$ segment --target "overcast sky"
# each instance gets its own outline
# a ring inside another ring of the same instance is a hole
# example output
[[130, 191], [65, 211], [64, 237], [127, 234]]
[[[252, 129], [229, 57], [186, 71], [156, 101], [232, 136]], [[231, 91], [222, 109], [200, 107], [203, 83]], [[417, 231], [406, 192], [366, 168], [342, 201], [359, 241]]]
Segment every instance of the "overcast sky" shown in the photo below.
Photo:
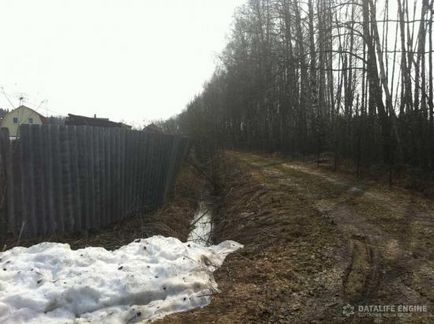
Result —
[[[190, 99], [201, 91], [203, 83], [212, 75], [217, 61], [217, 56], [223, 48], [230, 30], [235, 8], [246, 0], [39, 0], [0, 0], [0, 84], [16, 107], [19, 103], [19, 97], [22, 92], [26, 99], [25, 104], [32, 108], [41, 107], [37, 110], [45, 115], [64, 115], [71, 113], [107, 117], [116, 121], [125, 121], [138, 126], [155, 119], [165, 119], [183, 110]], [[11, 108], [4, 95], [0, 92], [0, 107]]]

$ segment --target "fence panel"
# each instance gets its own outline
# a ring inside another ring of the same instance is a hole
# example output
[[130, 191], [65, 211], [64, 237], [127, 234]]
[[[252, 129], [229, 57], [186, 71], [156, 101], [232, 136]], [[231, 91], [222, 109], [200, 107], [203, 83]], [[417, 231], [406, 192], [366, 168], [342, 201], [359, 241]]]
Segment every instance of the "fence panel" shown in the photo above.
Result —
[[186, 138], [114, 128], [112, 129], [83, 126], [36, 125], [21, 125], [19, 139], [10, 142], [7, 131], [1, 130], [0, 136], [0, 236], [7, 230], [17, 236], [30, 237], [66, 232], [83, 231], [99, 228], [126, 217], [151, 210], [161, 206], [174, 182], [177, 173], [190, 145]]

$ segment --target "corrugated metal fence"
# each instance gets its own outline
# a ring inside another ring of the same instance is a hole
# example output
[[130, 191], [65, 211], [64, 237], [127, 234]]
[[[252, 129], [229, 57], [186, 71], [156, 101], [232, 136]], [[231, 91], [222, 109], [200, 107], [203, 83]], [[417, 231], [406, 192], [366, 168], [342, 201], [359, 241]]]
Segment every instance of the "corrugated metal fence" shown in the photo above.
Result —
[[0, 188], [0, 218], [7, 218], [7, 230], [18, 236], [21, 231], [24, 238], [55, 233], [81, 231], [104, 226], [128, 216], [152, 210], [162, 205], [168, 192], [174, 183], [176, 175], [187, 152], [189, 143], [186, 138], [168, 135], [148, 133], [117, 128], [103, 128], [83, 126], [35, 125], [21, 125], [19, 140], [10, 141], [7, 132], [2, 130], [0, 136], [0, 179], [6, 180], [7, 194], [6, 209], [1, 206], [1, 184]]

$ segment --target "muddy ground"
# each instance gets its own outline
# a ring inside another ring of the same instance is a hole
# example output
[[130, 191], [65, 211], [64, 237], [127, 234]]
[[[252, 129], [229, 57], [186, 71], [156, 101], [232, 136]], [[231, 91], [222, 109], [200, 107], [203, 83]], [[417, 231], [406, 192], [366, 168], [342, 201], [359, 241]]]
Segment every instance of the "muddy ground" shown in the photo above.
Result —
[[[434, 295], [434, 250], [433, 243], [434, 202], [414, 193], [398, 189], [392, 189], [373, 181], [359, 181], [349, 176], [318, 168], [313, 164], [292, 162], [274, 157], [234, 152], [227, 152], [215, 160], [213, 178], [187, 163], [178, 178], [175, 189], [162, 209], [150, 215], [138, 215], [98, 231], [86, 234], [63, 235], [24, 241], [9, 240], [5, 248], [20, 245], [28, 246], [41, 241], [67, 242], [74, 248], [99, 245], [112, 250], [137, 239], [159, 234], [186, 240], [191, 228], [190, 223], [204, 192], [210, 192], [210, 181], [214, 182], [216, 193], [209, 201], [214, 202], [215, 216], [212, 236], [215, 244], [228, 239], [237, 241], [245, 245], [243, 249], [229, 256], [222, 267], [215, 274], [221, 293], [215, 295], [210, 305], [204, 308], [168, 316], [159, 322], [164, 323], [349, 323], [379, 322], [429, 323], [434, 321], [432, 314]], [[348, 304], [354, 306], [367, 304], [394, 305], [424, 305], [429, 309], [426, 313], [406, 314], [402, 317], [361, 317], [359, 313], [343, 315], [343, 307]]]
[[[427, 323], [432, 322], [434, 262], [433, 236], [434, 202], [416, 194], [398, 189], [392, 189], [374, 182], [362, 182], [347, 176], [319, 169], [313, 165], [296, 163], [270, 157], [243, 153], [229, 152], [220, 157], [216, 174], [220, 193], [213, 236], [215, 242], [231, 239], [244, 244], [245, 248], [229, 256], [221, 269], [215, 273], [221, 293], [216, 295], [209, 307], [167, 317], [160, 322], [166, 323], [341, 323], [380, 322]], [[365, 317], [357, 311], [357, 306], [370, 304], [389, 305], [424, 305], [428, 311], [423, 313], [403, 314], [397, 319], [395, 314], [369, 314]], [[343, 306], [349, 304], [356, 307], [355, 314], [343, 314]]]

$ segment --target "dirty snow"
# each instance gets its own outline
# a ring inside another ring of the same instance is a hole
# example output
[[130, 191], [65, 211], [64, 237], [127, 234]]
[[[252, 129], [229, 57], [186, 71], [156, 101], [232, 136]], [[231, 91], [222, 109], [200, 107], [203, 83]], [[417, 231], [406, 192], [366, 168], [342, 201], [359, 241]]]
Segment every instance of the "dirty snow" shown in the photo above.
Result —
[[211, 223], [211, 211], [209, 207], [203, 201], [199, 203], [199, 207], [194, 216], [192, 222], [193, 228], [188, 237], [188, 241], [192, 241], [201, 245], [209, 245], [212, 224]]
[[210, 303], [211, 294], [217, 291], [217, 285], [213, 277], [213, 271], [220, 267], [228, 254], [242, 247], [236, 242], [226, 241], [214, 246], [206, 247], [193, 242], [183, 243], [177, 239], [155, 236], [150, 238], [137, 240], [114, 251], [108, 251], [103, 248], [93, 247], [77, 250], [71, 250], [69, 244], [51, 243], [42, 243], [28, 248], [17, 247], [0, 254], [0, 323], [127, 323], [154, 320], [168, 314], [205, 306]]

